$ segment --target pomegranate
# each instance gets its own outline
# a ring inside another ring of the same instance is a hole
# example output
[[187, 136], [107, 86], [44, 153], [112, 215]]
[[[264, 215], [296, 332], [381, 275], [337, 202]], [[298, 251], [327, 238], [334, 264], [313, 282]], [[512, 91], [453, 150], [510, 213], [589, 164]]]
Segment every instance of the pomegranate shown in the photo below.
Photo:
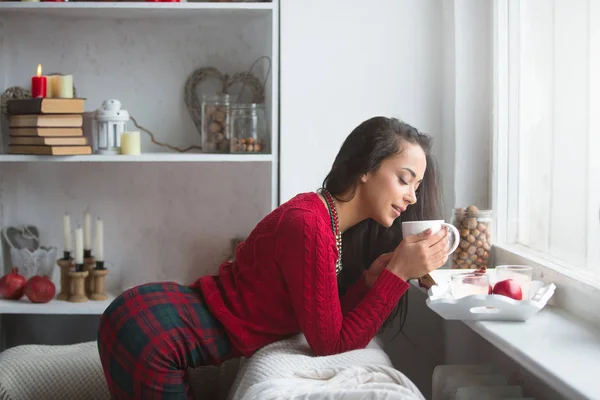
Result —
[[4, 299], [19, 300], [23, 296], [26, 283], [26, 278], [18, 273], [17, 267], [13, 268], [11, 273], [7, 274], [0, 279], [0, 293]]
[[34, 303], [47, 303], [54, 297], [56, 290], [54, 283], [46, 276], [32, 276], [27, 282], [25, 286], [25, 294], [30, 301]]
[[521, 287], [519, 283], [511, 279], [507, 279], [496, 283], [493, 289], [493, 294], [501, 295], [509, 297], [516, 300], [522, 300], [522, 291]]

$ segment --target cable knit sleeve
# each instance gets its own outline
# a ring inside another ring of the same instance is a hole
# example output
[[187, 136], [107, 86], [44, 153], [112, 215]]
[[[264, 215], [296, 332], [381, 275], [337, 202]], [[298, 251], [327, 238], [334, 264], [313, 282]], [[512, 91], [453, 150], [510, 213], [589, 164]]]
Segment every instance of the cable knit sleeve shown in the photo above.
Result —
[[367, 286], [365, 276], [366, 270], [357, 281], [353, 285], [349, 287], [344, 295], [340, 299], [343, 316], [354, 309], [367, 293], [369, 289]]
[[335, 270], [337, 251], [331, 228], [321, 216], [307, 211], [299, 211], [285, 217], [278, 229], [277, 262], [286, 283], [294, 310], [301, 329], [314, 353], [318, 355], [330, 355], [365, 347], [375, 335], [407, 289], [409, 284], [387, 270], [383, 271], [376, 282], [352, 310], [343, 315], [339, 298]]

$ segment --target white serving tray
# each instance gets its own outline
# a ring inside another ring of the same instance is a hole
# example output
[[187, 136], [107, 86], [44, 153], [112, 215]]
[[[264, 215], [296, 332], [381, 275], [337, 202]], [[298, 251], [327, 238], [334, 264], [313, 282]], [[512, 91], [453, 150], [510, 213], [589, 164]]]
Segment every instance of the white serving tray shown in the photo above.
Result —
[[[429, 308], [445, 319], [450, 320], [490, 320], [513, 321], [525, 321], [538, 312], [545, 306], [554, 293], [556, 287], [553, 283], [547, 284], [541, 281], [532, 281], [530, 291], [531, 295], [529, 300], [518, 301], [502, 295], [471, 295], [455, 300], [451, 295], [449, 281], [439, 280], [437, 285], [428, 290], [428, 298], [426, 302]], [[457, 269], [456, 273], [466, 272]], [[495, 276], [490, 276], [493, 283]]]

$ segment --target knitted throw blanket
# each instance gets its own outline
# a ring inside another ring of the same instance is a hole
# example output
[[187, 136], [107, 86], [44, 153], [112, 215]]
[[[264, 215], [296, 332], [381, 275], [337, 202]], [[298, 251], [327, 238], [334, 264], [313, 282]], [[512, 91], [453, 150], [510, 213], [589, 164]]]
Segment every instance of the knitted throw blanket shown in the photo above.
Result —
[[110, 394], [104, 377], [95, 341], [71, 345], [57, 346], [35, 345], [23, 345], [8, 349], [0, 354], [0, 400], [49, 399], [74, 399], [101, 400], [110, 399]]
[[245, 361], [237, 376], [229, 396], [231, 400], [269, 399], [336, 400], [383, 399], [390, 400], [425, 400], [419, 390], [404, 374], [393, 368], [390, 359], [382, 349], [377, 338], [371, 341], [367, 348], [324, 357], [317, 357], [313, 355], [303, 334], [299, 334], [289, 339], [283, 340], [264, 347]]

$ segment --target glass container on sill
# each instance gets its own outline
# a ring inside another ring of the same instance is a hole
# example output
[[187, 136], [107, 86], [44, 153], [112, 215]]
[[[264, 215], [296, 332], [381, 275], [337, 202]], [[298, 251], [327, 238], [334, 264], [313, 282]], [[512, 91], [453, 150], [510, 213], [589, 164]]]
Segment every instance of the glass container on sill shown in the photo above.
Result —
[[480, 210], [475, 206], [472, 205], [466, 208], [456, 208], [453, 213], [451, 223], [458, 229], [460, 236], [460, 242], [458, 247], [452, 256], [452, 269], [473, 269], [488, 268], [491, 257], [491, 253], [493, 222], [492, 210]]
[[229, 117], [229, 131], [231, 139], [231, 146], [230, 151], [233, 153], [269, 153], [270, 141], [270, 132], [265, 104], [232, 104], [230, 108]]
[[202, 143], [203, 151], [209, 153], [228, 153], [230, 150], [230, 137], [228, 131], [228, 122], [230, 102], [230, 96], [227, 94], [219, 94], [217, 95], [204, 95], [201, 106], [202, 130]]

